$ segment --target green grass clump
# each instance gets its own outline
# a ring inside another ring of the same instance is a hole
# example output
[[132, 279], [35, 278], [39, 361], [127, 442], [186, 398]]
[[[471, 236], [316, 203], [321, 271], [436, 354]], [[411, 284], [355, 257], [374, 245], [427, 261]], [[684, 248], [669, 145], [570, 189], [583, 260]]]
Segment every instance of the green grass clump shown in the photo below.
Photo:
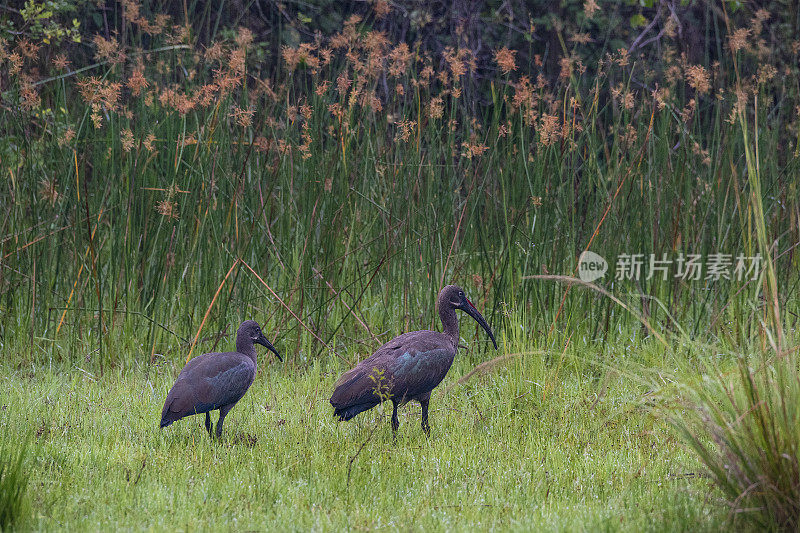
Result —
[[674, 420], [675, 425], [698, 456], [718, 488], [729, 509], [732, 522], [740, 528], [743, 523], [765, 530], [796, 531], [800, 523], [800, 375], [797, 357], [786, 356], [774, 361], [752, 357], [740, 357], [735, 371], [715, 373], [694, 387], [687, 388], [682, 409]]
[[758, 244], [766, 263], [763, 277], [765, 337], [776, 355], [770, 356], [763, 347], [754, 354], [738, 358], [736, 371], [730, 374], [716, 370], [700, 384], [686, 385], [688, 409], [678, 411], [673, 423], [700, 459], [726, 500], [734, 522], [746, 521], [762, 529], [797, 530], [800, 525], [800, 361], [797, 354], [797, 346], [790, 348], [785, 335], [779, 296], [779, 281], [770, 251], [760, 184], [761, 172], [758, 160], [758, 128], [755, 129], [755, 144], [750, 146], [747, 115], [740, 108], [737, 118], [742, 129], [748, 178], [752, 186], [750, 200]]
[[[23, 428], [15, 428], [10, 423], [4, 427], [0, 440], [0, 531], [8, 531], [15, 528], [26, 516], [27, 511], [26, 492], [28, 487], [29, 469], [26, 459], [29, 448], [29, 438], [24, 437], [20, 438], [21, 435], [30, 435], [29, 431]], [[3, 410], [7, 410], [7, 405], [3, 405]]]

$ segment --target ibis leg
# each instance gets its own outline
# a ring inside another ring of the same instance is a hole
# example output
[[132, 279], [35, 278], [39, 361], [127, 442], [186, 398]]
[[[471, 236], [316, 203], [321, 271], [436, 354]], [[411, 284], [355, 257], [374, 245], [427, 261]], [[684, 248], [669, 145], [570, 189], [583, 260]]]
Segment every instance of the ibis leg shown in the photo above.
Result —
[[217, 437], [222, 437], [222, 424], [225, 420], [225, 417], [232, 408], [233, 410], [233, 405], [224, 405], [219, 408], [219, 420], [217, 420]]
[[210, 416], [210, 413], [207, 411], [205, 414], [205, 427], [208, 432], [210, 436], [213, 436], [212, 429], [213, 427]]
[[223, 406], [219, 409], [220, 415], [217, 423], [216, 432], [217, 437], [221, 437], [223, 426], [223, 422], [225, 417], [232, 408], [234, 404], [232, 404]]
[[399, 427], [399, 421], [397, 412], [398, 408], [398, 403], [393, 400], [393, 411], [391, 423], [393, 434], [393, 438], [397, 439], [396, 438], [396, 434]]
[[429, 400], [421, 400], [420, 402], [422, 409], [421, 426], [423, 430], [428, 438], [430, 435], [430, 429], [428, 421], [428, 412]]

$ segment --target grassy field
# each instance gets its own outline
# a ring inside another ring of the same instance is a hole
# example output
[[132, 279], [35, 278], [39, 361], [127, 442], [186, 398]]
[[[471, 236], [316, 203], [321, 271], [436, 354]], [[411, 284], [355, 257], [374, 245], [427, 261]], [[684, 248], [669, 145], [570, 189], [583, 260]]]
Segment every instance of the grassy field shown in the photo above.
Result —
[[[245, 27], [219, 29], [206, 11], [203, 25], [173, 21], [127, 0], [118, 6], [118, 30], [83, 36], [70, 45], [34, 39], [35, 21], [0, 40], [0, 350], [0, 529], [470, 530], [701, 530], [728, 527], [796, 530], [800, 525], [800, 384], [798, 353], [800, 206], [800, 71], [763, 10], [728, 19], [726, 1], [712, 30], [719, 47], [686, 55], [670, 16], [657, 31], [658, 44], [637, 55], [590, 32], [598, 5], [589, 1], [566, 38], [554, 23], [560, 49], [541, 56], [532, 18], [528, 54], [502, 47], [478, 54], [467, 46], [428, 50], [423, 43], [395, 42], [380, 28], [387, 2], [370, 3], [325, 35], [299, 37], [276, 52]], [[376, 409], [349, 423], [335, 423], [328, 400], [337, 376], [397, 333], [439, 327], [434, 297], [447, 283], [460, 283], [493, 328], [501, 348], [495, 353], [472, 322], [462, 321], [462, 349], [446, 380], [433, 394], [430, 440], [419, 430], [418, 406], [404, 408], [398, 442], [393, 443], [385, 410]], [[229, 416], [222, 441], [210, 442], [198, 417], [157, 429], [165, 394], [188, 357], [233, 347], [232, 332], [243, 319], [256, 319], [286, 360], [282, 365], [263, 352], [257, 382]], [[586, 249], [607, 258], [610, 271], [593, 285], [568, 285]], [[641, 253], [642, 275], [619, 275], [620, 260]], [[737, 276], [738, 258], [758, 256], [760, 269]], [[705, 268], [696, 278], [681, 271], [690, 255]], [[731, 262], [721, 277], [705, 269], [720, 256]], [[670, 271], [652, 276], [649, 258], [668, 261]]]
[[[651, 413], [647, 384], [601, 368], [591, 345], [568, 350], [561, 377], [540, 353], [514, 358], [487, 377], [475, 377], [460, 386], [457, 380], [473, 368], [461, 356], [432, 400], [430, 440], [420, 430], [418, 405], [403, 408], [398, 442], [392, 442], [387, 412], [371, 411], [350, 423], [336, 423], [327, 400], [341, 365], [317, 362], [300, 372], [267, 357], [251, 390], [228, 417], [222, 441], [211, 442], [202, 425], [202, 417], [192, 417], [161, 431], [157, 427], [163, 400], [176, 372], [172, 365], [112, 371], [101, 377], [74, 367], [57, 372], [43, 368], [19, 370], [4, 368], [0, 396], [5, 430], [19, 436], [35, 430], [30, 460], [31, 516], [22, 524], [33, 529], [105, 530], [112, 529], [256, 530], [361, 529], [424, 530], [516, 529], [521, 530], [702, 530], [719, 528], [727, 518], [697, 463], [680, 444], [669, 427]], [[657, 349], [619, 345], [612, 349], [652, 353], [652, 359], [662, 358]], [[527, 346], [506, 346], [505, 351], [523, 349]]]

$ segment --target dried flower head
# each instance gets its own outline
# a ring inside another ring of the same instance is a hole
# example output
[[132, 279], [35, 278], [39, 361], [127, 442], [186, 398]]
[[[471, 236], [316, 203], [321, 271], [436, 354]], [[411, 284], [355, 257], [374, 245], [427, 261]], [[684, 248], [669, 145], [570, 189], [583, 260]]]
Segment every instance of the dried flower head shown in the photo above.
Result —
[[179, 218], [177, 202], [173, 201], [169, 198], [168, 199], [162, 200], [156, 203], [155, 209], [159, 214], [168, 219], [175, 219]]
[[330, 84], [329, 80], [325, 80], [320, 83], [319, 83], [315, 89], [315, 94], [318, 96], [324, 96], [330, 86]]
[[18, 41], [17, 46], [17, 50], [27, 59], [34, 59], [36, 58], [41, 47], [40, 45], [33, 43], [27, 38], [23, 38]]
[[703, 66], [699, 65], [693, 65], [686, 68], [686, 75], [687, 83], [701, 95], [708, 93], [711, 87], [709, 74]]
[[240, 27], [235, 38], [235, 41], [238, 47], [245, 49], [249, 47], [253, 43], [254, 37], [252, 31], [244, 27]]
[[629, 65], [629, 53], [627, 49], [623, 48], [619, 48], [617, 55], [614, 60], [619, 66], [623, 67]]
[[373, 8], [376, 18], [380, 20], [390, 13], [391, 9], [389, 2], [386, 0], [376, 0], [374, 3]]
[[[218, 90], [218, 86], [214, 84], [207, 84], [200, 87], [193, 97], [196, 106], [201, 107], [207, 107], [216, 102], [216, 95]], [[261, 84], [256, 85], [260, 88]]]
[[95, 111], [91, 113], [90, 118], [92, 121], [93, 125], [95, 129], [98, 129], [102, 127], [102, 116], [96, 111]]
[[412, 132], [416, 125], [415, 121], [403, 120], [395, 123], [398, 128], [398, 131], [395, 137], [395, 140], [401, 140], [406, 143], [410, 137]]
[[488, 150], [488, 146], [479, 142], [475, 139], [471, 138], [470, 142], [462, 142], [462, 151], [461, 155], [467, 159], [471, 160], [474, 158], [478, 158], [484, 154]]
[[96, 61], [101, 62], [107, 62], [113, 65], [121, 63], [125, 60], [125, 55], [121, 50], [119, 44], [114, 38], [110, 39], [106, 39], [102, 36], [98, 34], [93, 37], [93, 42], [96, 48], [95, 57]]
[[58, 137], [57, 141], [59, 146], [63, 146], [67, 145], [72, 142], [75, 137], [75, 130], [70, 126], [64, 133], [64, 134]]
[[116, 110], [119, 104], [121, 89], [121, 83], [112, 82], [95, 77], [89, 77], [77, 82], [78, 89], [85, 103], [89, 105], [95, 111], [103, 107], [109, 110]]
[[154, 143], [156, 139], [155, 135], [151, 133], [146, 136], [146, 137], [143, 142], [143, 147], [150, 152], [154, 152]]
[[131, 151], [134, 145], [134, 139], [132, 131], [128, 127], [120, 132], [120, 140], [123, 150], [127, 153]]
[[230, 51], [228, 55], [227, 70], [233, 76], [240, 77], [244, 75], [246, 69], [245, 58], [245, 49], [238, 48]]
[[561, 130], [558, 115], [543, 114], [541, 120], [538, 130], [540, 138], [540, 143], [545, 146], [551, 146], [558, 138]]
[[573, 70], [573, 59], [570, 57], [563, 57], [559, 59], [560, 68], [559, 79], [563, 81], [568, 79], [571, 77]]
[[270, 140], [263, 136], [259, 136], [254, 140], [253, 144], [256, 150], [261, 153], [267, 153], [269, 150], [272, 144]]
[[447, 62], [454, 81], [457, 80], [466, 74], [468, 68], [473, 69], [476, 61], [471, 51], [467, 49], [460, 49], [455, 51], [450, 47], [446, 47], [442, 53], [443, 59]]
[[688, 124], [693, 118], [696, 106], [696, 100], [694, 99], [690, 99], [686, 106], [682, 109], [681, 114], [681, 119], [684, 124]]
[[69, 68], [70, 63], [65, 54], [57, 54], [53, 59], [52, 64], [53, 62], [53, 67], [57, 70], [63, 71]]
[[209, 62], [221, 60], [225, 52], [220, 42], [214, 42], [211, 46], [206, 48], [204, 55], [205, 60]]
[[126, 80], [126, 84], [133, 96], [138, 96], [141, 94], [142, 90], [148, 88], [148, 82], [144, 75], [144, 70], [142, 66], [135, 68], [128, 79]]
[[21, 72], [24, 61], [23, 57], [17, 52], [13, 52], [8, 55], [9, 69], [9, 73], [13, 75], [17, 75]]
[[596, 1], [597, 0], [585, 0], [583, 7], [584, 13], [587, 19], [592, 19], [596, 13], [600, 8]]
[[373, 113], [378, 113], [382, 111], [383, 105], [380, 99], [373, 91], [369, 93], [364, 95], [362, 104], [369, 108]]
[[39, 194], [42, 199], [46, 201], [52, 206], [60, 199], [61, 195], [56, 188], [56, 183], [55, 179], [43, 178], [40, 183]]
[[635, 102], [635, 93], [631, 91], [626, 90], [622, 96], [622, 104], [623, 108], [629, 111], [633, 109]]
[[732, 33], [729, 38], [729, 45], [731, 49], [734, 53], [742, 49], [746, 49], [748, 46], [748, 39], [750, 35], [750, 29], [746, 28], [739, 28]]
[[230, 110], [229, 115], [238, 125], [244, 128], [250, 127], [252, 124], [252, 118], [255, 111], [253, 108], [243, 109], [235, 105], [232, 105]]
[[444, 108], [443, 104], [443, 100], [440, 96], [435, 98], [432, 98], [428, 105], [427, 113], [429, 118], [434, 119], [438, 119], [442, 117]]
[[758, 36], [761, 32], [763, 28], [763, 23], [770, 18], [770, 13], [766, 9], [762, 8], [757, 10], [751, 22], [752, 32], [754, 36]]
[[24, 110], [31, 111], [41, 106], [41, 101], [38, 92], [34, 86], [29, 83], [22, 83], [20, 90], [20, 104]]
[[574, 33], [569, 39], [570, 41], [575, 43], [584, 45], [590, 43], [594, 41], [588, 33]]
[[195, 107], [195, 101], [186, 94], [171, 87], [165, 87], [162, 91], [158, 98], [161, 105], [165, 108], [175, 110], [181, 115], [185, 115]]
[[757, 76], [757, 80], [759, 84], [764, 84], [773, 79], [777, 75], [777, 71], [776, 67], [770, 64], [766, 63], [759, 66]]
[[656, 103], [657, 107], [659, 111], [663, 110], [666, 107], [668, 98], [670, 93], [668, 88], [662, 88], [656, 87], [656, 89], [651, 93]]
[[513, 71], [517, 68], [515, 61], [516, 51], [509, 50], [506, 46], [494, 52], [494, 58], [504, 75], [506, 75]]
[[337, 89], [340, 95], [346, 94], [351, 84], [351, 81], [348, 76], [346, 71], [340, 74], [337, 78], [336, 83]]

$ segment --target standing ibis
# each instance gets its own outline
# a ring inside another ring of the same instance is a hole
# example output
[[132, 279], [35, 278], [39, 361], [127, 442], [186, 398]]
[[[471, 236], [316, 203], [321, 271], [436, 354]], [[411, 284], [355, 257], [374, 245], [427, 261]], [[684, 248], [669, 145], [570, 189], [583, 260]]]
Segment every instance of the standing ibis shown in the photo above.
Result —
[[212, 437], [212, 426], [210, 411], [219, 409], [219, 417], [216, 428], [217, 437], [221, 436], [225, 416], [243, 396], [254, 381], [257, 369], [255, 343], [260, 344], [270, 350], [282, 361], [281, 357], [264, 335], [256, 321], [249, 320], [242, 323], [237, 332], [235, 352], [215, 353], [206, 353], [193, 358], [183, 368], [167, 396], [160, 424], [161, 429], [186, 416], [205, 413], [205, 427]]
[[426, 330], [409, 332], [396, 337], [379, 348], [375, 353], [341, 376], [330, 399], [335, 414], [341, 421], [346, 421], [386, 400], [393, 402], [392, 429], [395, 436], [399, 425], [397, 408], [411, 400], [417, 400], [422, 406], [421, 426], [426, 435], [430, 434], [428, 419], [428, 409], [431, 392], [445, 377], [455, 357], [459, 341], [459, 325], [455, 310], [460, 309], [472, 317], [487, 333], [497, 350], [497, 345], [489, 325], [457, 285], [448, 285], [441, 290], [438, 297], [438, 311], [444, 327], [444, 333]]

